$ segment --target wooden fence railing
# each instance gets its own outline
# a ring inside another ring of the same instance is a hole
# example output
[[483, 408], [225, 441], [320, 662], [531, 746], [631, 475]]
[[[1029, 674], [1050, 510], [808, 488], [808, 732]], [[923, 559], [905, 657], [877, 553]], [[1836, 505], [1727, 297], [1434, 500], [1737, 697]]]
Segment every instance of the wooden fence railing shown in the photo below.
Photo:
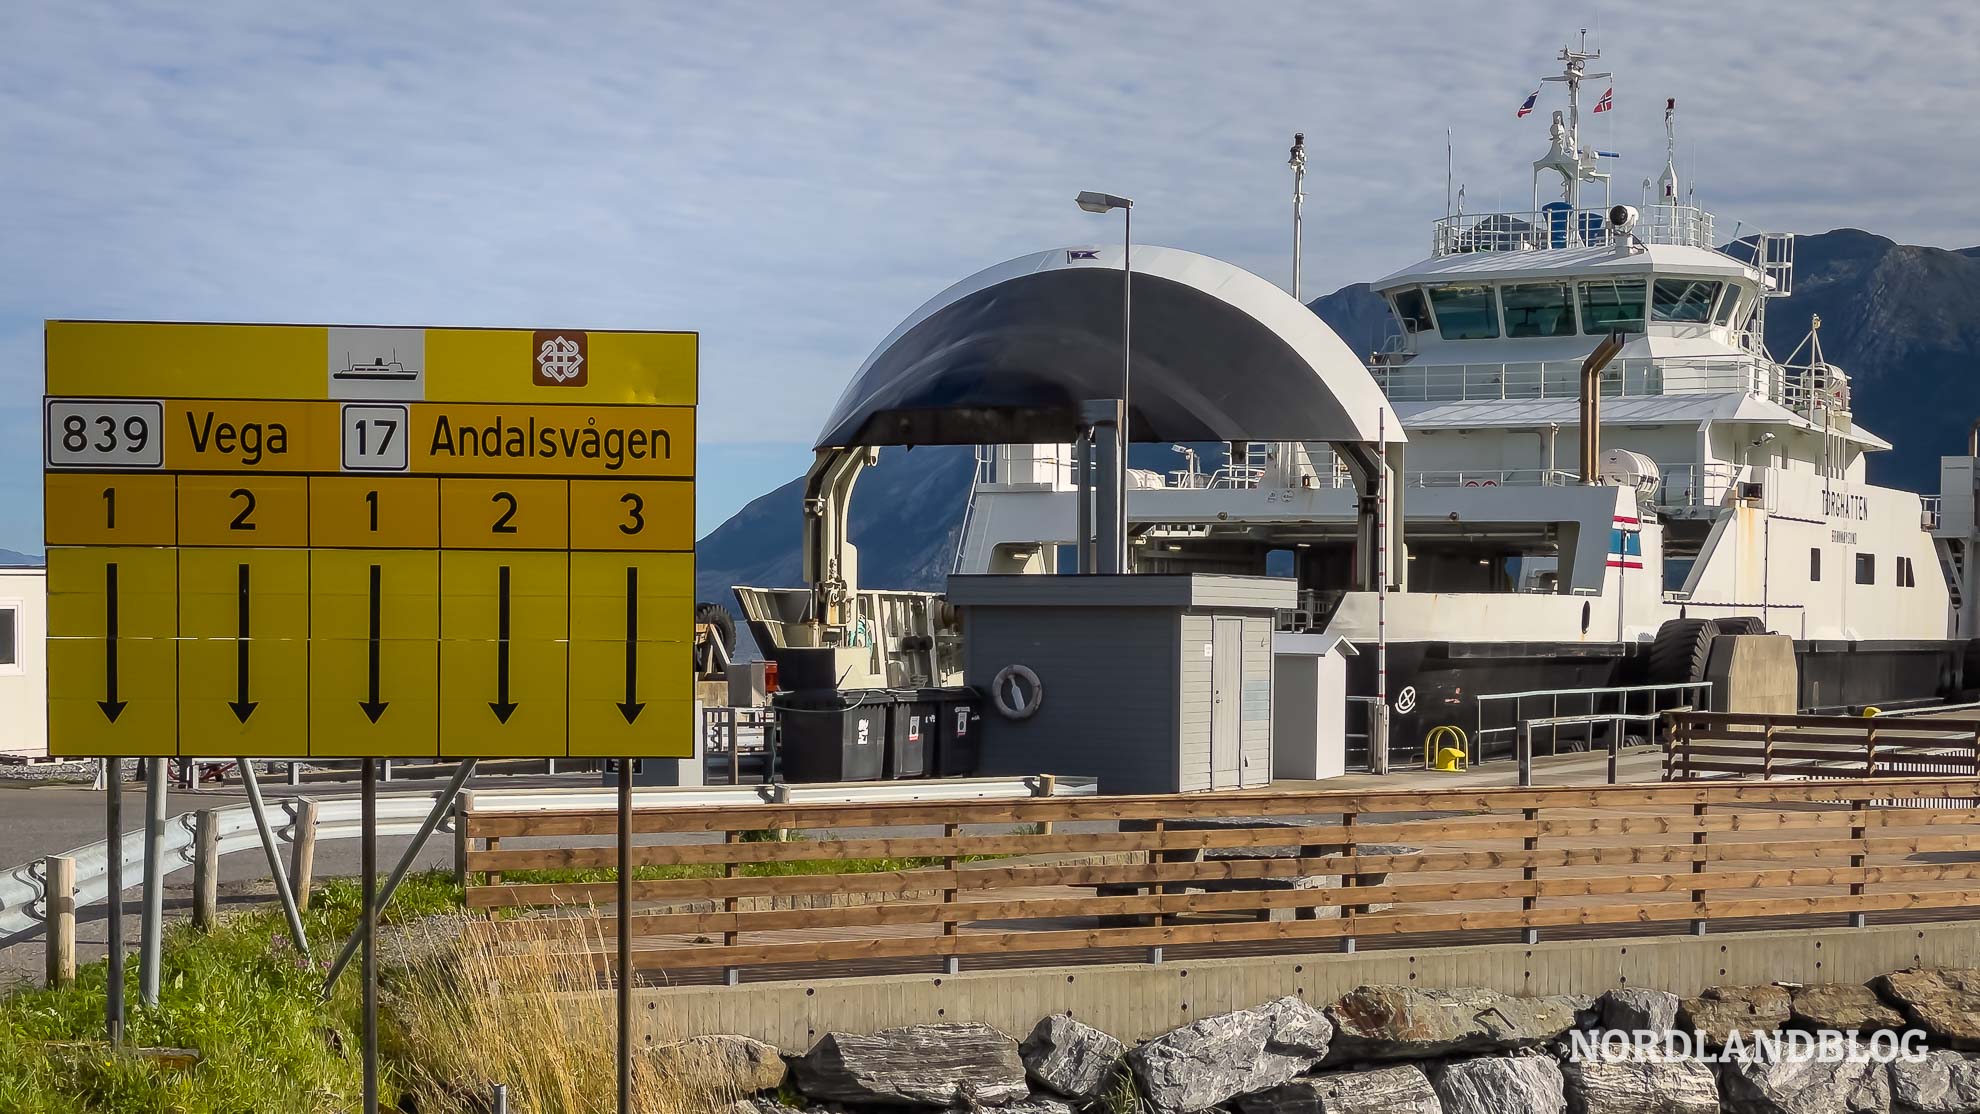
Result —
[[1673, 714], [1665, 749], [1664, 778], [1670, 781], [1734, 777], [1772, 779], [1926, 777], [1962, 777], [1980, 775], [1980, 719], [1944, 719], [1682, 712]]
[[[1616, 934], [1767, 917], [1862, 924], [1873, 914], [1905, 918], [1956, 916], [1980, 904], [1980, 808], [1875, 808], [1872, 803], [1980, 797], [1980, 779], [1959, 778], [1354, 792], [1251, 793], [928, 804], [721, 807], [636, 812], [634, 862], [653, 875], [634, 882], [636, 962], [649, 971], [796, 965], [818, 974], [859, 969], [858, 961], [941, 960], [952, 971], [963, 957], [1032, 956], [1041, 963], [1124, 958], [1092, 950], [1185, 947], [1227, 952], [1266, 947], [1353, 947], [1356, 940], [1430, 933], [1449, 943], [1537, 938], [1543, 933]], [[605, 922], [585, 921], [601, 941], [613, 939], [617, 921], [588, 907], [614, 901], [615, 814], [467, 815], [467, 905], [481, 911], [573, 906]], [[530, 937], [568, 919], [505, 915], [480, 929], [502, 940]], [[605, 881], [534, 880], [517, 872], [589, 869]]]

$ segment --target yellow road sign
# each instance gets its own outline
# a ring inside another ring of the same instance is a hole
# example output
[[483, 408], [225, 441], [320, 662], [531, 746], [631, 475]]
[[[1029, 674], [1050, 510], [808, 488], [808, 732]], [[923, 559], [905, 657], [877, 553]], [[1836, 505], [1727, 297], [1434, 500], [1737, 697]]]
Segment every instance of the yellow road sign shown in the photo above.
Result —
[[45, 539], [48, 545], [107, 545], [168, 546], [176, 543], [176, 484], [173, 476], [162, 474], [81, 473], [51, 473], [45, 477], [44, 501]]
[[422, 328], [73, 321], [46, 323], [47, 395], [72, 397], [309, 400], [362, 399], [423, 399], [448, 402], [518, 402], [692, 406], [697, 402], [698, 336], [682, 332]]
[[440, 480], [440, 517], [442, 545], [446, 548], [568, 550], [568, 484], [561, 481], [533, 480], [476, 480], [451, 478]]
[[691, 553], [694, 546], [693, 485], [672, 480], [646, 481], [574, 480], [569, 484], [569, 515], [570, 547], [574, 550], [623, 550]]
[[682, 757], [690, 753], [693, 736], [679, 729], [691, 719], [693, 695], [692, 649], [693, 561], [687, 554], [572, 553], [570, 557], [569, 655], [570, 753], [575, 756], [611, 756], [633, 754]]
[[567, 753], [566, 704], [570, 663], [567, 654], [569, 581], [567, 553], [442, 551], [440, 640], [441, 754], [448, 756], [542, 755]]
[[188, 476], [177, 479], [178, 544], [190, 546], [303, 547], [309, 544], [307, 479], [297, 476]]
[[177, 752], [177, 551], [163, 548], [88, 547], [51, 549], [48, 553], [48, 673], [51, 752], [67, 755], [169, 755]]
[[436, 756], [439, 736], [439, 554], [431, 551], [375, 550], [320, 550], [310, 553], [310, 643], [309, 682], [311, 754]]
[[310, 545], [319, 548], [366, 548], [433, 549], [439, 545], [439, 480], [421, 477], [377, 476], [310, 477], [309, 481]]
[[49, 583], [49, 749], [59, 755], [335, 756], [684, 755], [692, 751], [693, 496], [698, 338], [690, 333], [174, 324], [49, 321], [43, 431]]
[[537, 406], [430, 403], [411, 407], [411, 469], [421, 473], [575, 476], [684, 477], [693, 475], [694, 409], [687, 407], [591, 406]]
[[164, 469], [185, 472], [336, 472], [339, 467], [339, 433], [337, 409], [308, 402], [199, 400], [164, 404]]

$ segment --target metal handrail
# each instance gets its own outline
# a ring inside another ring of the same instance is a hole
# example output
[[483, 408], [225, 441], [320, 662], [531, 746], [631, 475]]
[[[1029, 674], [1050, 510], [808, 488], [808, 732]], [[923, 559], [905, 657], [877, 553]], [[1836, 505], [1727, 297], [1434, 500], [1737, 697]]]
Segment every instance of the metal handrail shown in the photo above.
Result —
[[[729, 807], [764, 804], [886, 803], [900, 801], [950, 801], [1035, 797], [1040, 783], [1038, 777], [1001, 777], [844, 784], [636, 788], [634, 801], [639, 808]], [[43, 858], [0, 872], [0, 947], [32, 938], [42, 930], [47, 909]], [[476, 791], [476, 814], [613, 810], [617, 804], [616, 788], [555, 788]], [[378, 835], [413, 835], [438, 798], [439, 791], [380, 795], [377, 799]], [[100, 841], [63, 853], [76, 861], [74, 901], [78, 907], [106, 899], [109, 864], [105, 843]], [[248, 804], [213, 809], [220, 855], [262, 846]], [[316, 840], [354, 838], [360, 835], [360, 800], [348, 797], [317, 800]], [[166, 874], [193, 865], [197, 811], [167, 819], [163, 853]], [[142, 828], [124, 835], [119, 862], [132, 889], [143, 876], [145, 834]], [[274, 830], [279, 842], [294, 843], [300, 797], [274, 803], [286, 819]], [[1052, 793], [1056, 796], [1091, 796], [1097, 793], [1096, 778], [1058, 777]], [[438, 830], [454, 832], [454, 819], [449, 816]]]
[[[1710, 681], [1586, 688], [1543, 689], [1509, 693], [1482, 693], [1473, 697], [1477, 713], [1471, 738], [1480, 759], [1484, 756], [1486, 738], [1513, 733], [1516, 752], [1521, 723], [1542, 718], [1564, 722], [1578, 715], [1595, 722], [1608, 722], [1629, 714], [1630, 698], [1640, 694], [1648, 697], [1648, 714], [1654, 716], [1674, 709], [1658, 707], [1659, 698], [1665, 694], [1677, 695], [1686, 707], [1708, 706], [1713, 685]], [[1510, 722], [1501, 726], [1487, 727], [1487, 705], [1493, 702], [1511, 702]], [[1521, 716], [1522, 701], [1549, 700], [1548, 717]], [[1563, 698], [1575, 703], [1586, 698], [1588, 712], [1562, 714], [1561, 704]], [[1619, 706], [1613, 711], [1604, 712], [1597, 706], [1607, 698], [1615, 698]], [[1556, 742], [1559, 728], [1555, 726]]]
[[[1577, 399], [1580, 393], [1580, 360], [1555, 360], [1443, 364], [1411, 363], [1373, 366], [1369, 369], [1390, 401], [1412, 402], [1561, 399]], [[1780, 403], [1788, 393], [1782, 368], [1750, 355], [1719, 356], [1655, 356], [1617, 360], [1601, 376], [1601, 392], [1604, 397], [1650, 397], [1677, 394], [1738, 391], [1756, 393]]]
[[[1433, 252], [1436, 257], [1471, 252], [1534, 251], [1608, 244], [1613, 234], [1605, 208], [1568, 208], [1482, 213], [1464, 213], [1438, 219], [1433, 226]], [[1696, 247], [1716, 251], [1714, 214], [1696, 205], [1655, 205], [1641, 210], [1629, 234], [1642, 243]]]

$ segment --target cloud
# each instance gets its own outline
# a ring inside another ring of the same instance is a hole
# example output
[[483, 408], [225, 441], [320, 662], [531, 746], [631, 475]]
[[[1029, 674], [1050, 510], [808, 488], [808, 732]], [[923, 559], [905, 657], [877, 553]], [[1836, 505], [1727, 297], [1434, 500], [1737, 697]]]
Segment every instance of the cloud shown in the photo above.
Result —
[[[692, 328], [704, 333], [704, 434], [712, 441], [808, 441], [850, 372], [901, 317], [947, 283], [1003, 258], [1058, 243], [1112, 239], [1118, 226], [1074, 210], [1071, 193], [1097, 187], [1137, 198], [1137, 237], [1218, 254], [1282, 282], [1288, 269], [1286, 142], [1300, 128], [1310, 140], [1307, 292], [1385, 274], [1422, 254], [1443, 203], [1443, 129], [1449, 126], [1472, 208], [1529, 204], [1528, 163], [1545, 149], [1545, 114], [1516, 122], [1511, 111], [1583, 19], [1616, 73], [1617, 107], [1593, 133], [1628, 157], [1616, 180], [1623, 199], [1662, 166], [1661, 97], [1679, 96], [1684, 161], [1697, 163], [1700, 199], [1747, 223], [1806, 231], [1857, 224], [1905, 241], [1957, 245], [1980, 241], [1965, 194], [1980, 148], [1964, 89], [1980, 43], [1967, 5], [1750, 6], [1700, 3], [1587, 5], [924, 3], [191, 5], [79, 1], [8, 9], [9, 65], [0, 68], [0, 158], [9, 169], [0, 220], [0, 401], [30, 408], [39, 389], [38, 321], [53, 316]], [[0, 544], [19, 544], [34, 528], [0, 499]], [[34, 460], [16, 445], [0, 462], [24, 477]]]

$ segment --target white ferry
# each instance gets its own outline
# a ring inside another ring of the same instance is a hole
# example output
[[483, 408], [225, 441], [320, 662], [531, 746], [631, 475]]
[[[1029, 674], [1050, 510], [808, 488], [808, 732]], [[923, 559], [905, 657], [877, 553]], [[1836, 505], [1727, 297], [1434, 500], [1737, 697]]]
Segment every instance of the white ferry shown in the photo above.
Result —
[[[1792, 236], [1730, 233], [1681, 189], [1674, 152], [1638, 207], [1614, 203], [1608, 157], [1582, 142], [1581, 100], [1592, 52], [1562, 50], [1566, 111], [1554, 113], [1549, 150], [1533, 163], [1534, 205], [1524, 212], [1448, 213], [1434, 224], [1429, 256], [1372, 284], [1394, 313], [1396, 336], [1367, 362], [1408, 436], [1399, 503], [1405, 556], [1387, 594], [1352, 590], [1357, 495], [1347, 467], [1324, 442], [1235, 443], [1213, 471], [1197, 467], [1199, 447], [1178, 446], [1180, 470], [1131, 473], [1128, 507], [1132, 572], [1291, 573], [1303, 588], [1297, 624], [1367, 647], [1385, 643], [1393, 754], [1421, 754], [1426, 731], [1445, 721], [1470, 728], [1478, 694], [1698, 680], [1711, 636], [1723, 628], [1784, 633], [1796, 640], [1803, 708], [1827, 710], [1931, 701], [1980, 684], [1965, 672], [1965, 642], [1953, 640], [1949, 571], [1959, 578], [1963, 529], [1943, 529], [1946, 565], [1934, 545], [1938, 500], [1866, 482], [1865, 458], [1890, 444], [1852, 420], [1849, 377], [1822, 358], [1818, 324], [1785, 360], [1766, 351], [1762, 324], [1792, 290]], [[1061, 572], [1075, 490], [1068, 445], [1001, 445], [982, 451], [956, 564], [959, 573]], [[1349, 662], [1350, 694], [1375, 696], [1377, 655], [1363, 652]], [[1581, 375], [1602, 358], [1596, 422], [1583, 422]]]

